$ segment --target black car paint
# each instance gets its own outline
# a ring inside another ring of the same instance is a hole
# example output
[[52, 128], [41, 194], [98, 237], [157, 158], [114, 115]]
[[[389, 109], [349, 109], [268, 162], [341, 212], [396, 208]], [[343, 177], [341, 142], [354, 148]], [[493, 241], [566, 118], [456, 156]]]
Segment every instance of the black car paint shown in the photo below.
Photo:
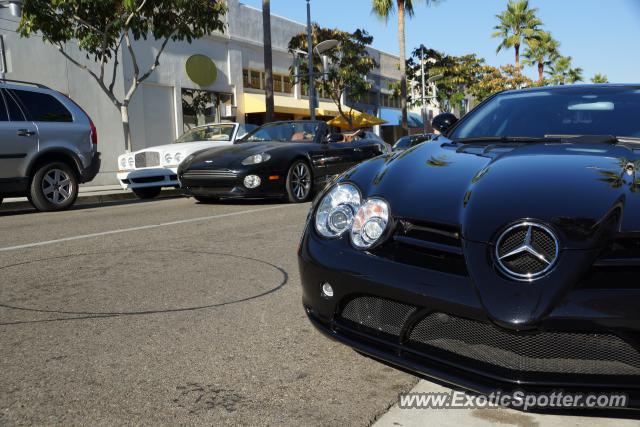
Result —
[[[441, 226], [459, 233], [461, 248], [449, 248], [464, 255], [466, 274], [461, 275], [421, 266], [403, 264], [379, 255], [378, 250], [360, 251], [353, 248], [347, 238], [325, 239], [318, 235], [313, 225], [314, 206], [310, 213], [299, 251], [299, 263], [303, 288], [303, 304], [312, 323], [325, 334], [368, 355], [414, 372], [484, 394], [497, 389], [547, 390], [557, 388], [624, 391], [630, 393], [632, 407], [640, 407], [640, 383], [637, 377], [598, 378], [579, 375], [554, 378], [518, 372], [500, 376], [428, 354], [418, 354], [372, 335], [352, 330], [339, 323], [338, 315], [344, 301], [356, 295], [371, 295], [491, 324], [504, 330], [525, 333], [532, 331], [565, 331], [610, 332], [622, 337], [640, 351], [640, 250], [634, 259], [599, 258], [614, 239], [640, 239], [640, 145], [599, 143], [460, 144], [441, 136], [432, 142], [371, 160], [357, 166], [338, 180], [356, 184], [364, 198], [381, 197], [388, 201], [397, 228], [403, 219]], [[517, 283], [502, 275], [491, 259], [496, 238], [507, 226], [524, 219], [539, 221], [548, 225], [557, 233], [562, 245], [558, 267], [546, 277], [533, 283]], [[625, 265], [627, 269], [614, 275], [592, 275], [594, 265], [606, 267]], [[321, 296], [320, 287], [325, 281], [333, 284], [334, 298]]]
[[[355, 140], [351, 142], [326, 142], [325, 138], [329, 133], [329, 127], [323, 122], [317, 122], [319, 129], [313, 141], [303, 142], [279, 142], [275, 141], [253, 142], [240, 141], [232, 146], [210, 149], [198, 152], [190, 159], [185, 160], [178, 169], [178, 176], [186, 193], [192, 195], [205, 195], [229, 197], [279, 197], [286, 194], [286, 179], [289, 168], [297, 160], [304, 160], [310, 165], [314, 179], [314, 188], [320, 189], [335, 176], [340, 174], [354, 165], [384, 153], [378, 141], [364, 140]], [[221, 168], [235, 172], [235, 178], [223, 179], [204, 178], [197, 180], [185, 178], [184, 174], [191, 170], [221, 170]], [[272, 157], [267, 161], [256, 165], [242, 165], [242, 161], [251, 155], [267, 153]], [[247, 175], [259, 175], [263, 184], [255, 189], [244, 188], [243, 181]], [[278, 176], [278, 180], [270, 181], [268, 176]]]

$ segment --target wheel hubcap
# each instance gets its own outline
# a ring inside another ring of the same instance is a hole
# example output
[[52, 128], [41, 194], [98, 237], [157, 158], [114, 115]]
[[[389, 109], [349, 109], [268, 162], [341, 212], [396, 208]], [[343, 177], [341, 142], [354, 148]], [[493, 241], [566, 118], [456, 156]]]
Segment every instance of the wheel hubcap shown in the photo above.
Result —
[[52, 169], [46, 173], [42, 181], [42, 190], [45, 197], [48, 201], [56, 205], [62, 204], [71, 197], [73, 190], [73, 184], [69, 176], [63, 171], [59, 169]]
[[293, 171], [292, 178], [292, 187], [295, 197], [299, 200], [305, 199], [310, 190], [311, 186], [311, 178], [310, 173], [308, 168], [305, 164], [301, 163], [296, 165]]

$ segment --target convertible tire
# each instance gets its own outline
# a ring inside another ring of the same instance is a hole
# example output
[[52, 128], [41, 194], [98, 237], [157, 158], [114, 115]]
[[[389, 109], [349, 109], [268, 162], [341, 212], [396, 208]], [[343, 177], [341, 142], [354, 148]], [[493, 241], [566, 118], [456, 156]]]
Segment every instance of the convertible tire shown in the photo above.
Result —
[[31, 180], [28, 199], [37, 210], [43, 212], [48, 212], [65, 210], [72, 206], [76, 200], [78, 195], [78, 181], [76, 173], [70, 166], [65, 163], [59, 162], [45, 163], [37, 169]]
[[312, 192], [312, 186], [313, 178], [310, 166], [305, 160], [296, 160], [291, 166], [288, 172], [286, 182], [287, 198], [290, 203], [302, 203], [307, 201], [311, 198]]
[[195, 200], [202, 204], [210, 204], [215, 203], [219, 201], [219, 198], [215, 197], [199, 196], [193, 196]]
[[132, 190], [136, 196], [140, 199], [146, 200], [151, 199], [158, 197], [161, 192], [162, 188], [160, 187], [149, 187], [145, 188], [140, 188], [132, 189]]

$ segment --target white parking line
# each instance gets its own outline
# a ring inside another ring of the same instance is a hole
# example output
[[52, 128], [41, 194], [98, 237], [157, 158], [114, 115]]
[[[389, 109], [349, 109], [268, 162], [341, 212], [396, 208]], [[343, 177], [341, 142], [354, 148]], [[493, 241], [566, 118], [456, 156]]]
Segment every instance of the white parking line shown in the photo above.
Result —
[[130, 232], [176, 225], [222, 218], [234, 216], [267, 211], [291, 206], [289, 205], [280, 205], [264, 208], [247, 210], [196, 218], [175, 221], [128, 228], [75, 236], [52, 240], [0, 248], [0, 252], [4, 252], [16, 250], [36, 247], [71, 241], [111, 235]]

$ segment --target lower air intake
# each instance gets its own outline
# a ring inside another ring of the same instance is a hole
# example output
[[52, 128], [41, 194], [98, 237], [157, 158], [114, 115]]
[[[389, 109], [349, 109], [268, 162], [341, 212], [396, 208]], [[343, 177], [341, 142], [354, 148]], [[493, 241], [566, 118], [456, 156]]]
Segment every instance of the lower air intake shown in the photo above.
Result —
[[412, 314], [417, 310], [416, 307], [397, 302], [379, 298], [365, 296], [353, 299], [347, 303], [342, 312], [341, 317], [360, 326], [380, 332], [396, 336], [399, 336], [403, 326]]
[[500, 329], [490, 324], [460, 318], [440, 313], [432, 313], [420, 321], [411, 332], [409, 338], [411, 343], [434, 348], [490, 365], [510, 370], [539, 373], [608, 375], [640, 375], [640, 355], [636, 349], [616, 335], [610, 334], [600, 334], [557, 332], [516, 333]]

